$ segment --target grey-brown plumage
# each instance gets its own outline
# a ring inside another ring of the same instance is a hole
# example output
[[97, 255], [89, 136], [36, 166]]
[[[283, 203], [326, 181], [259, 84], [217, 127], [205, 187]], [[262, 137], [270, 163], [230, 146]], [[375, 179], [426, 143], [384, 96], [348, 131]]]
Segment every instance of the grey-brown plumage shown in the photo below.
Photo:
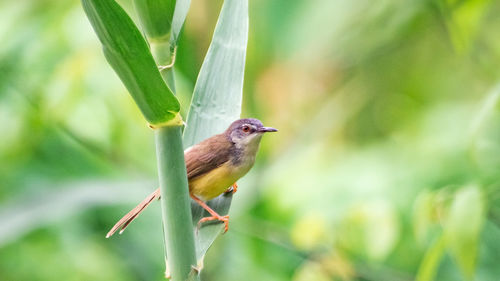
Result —
[[[260, 121], [256, 119], [239, 119], [232, 123], [226, 131], [222, 133], [211, 137], [185, 150], [184, 154], [185, 158], [190, 195], [193, 199], [209, 212], [213, 217], [203, 218], [199, 223], [211, 220], [219, 220], [224, 222], [226, 232], [228, 227], [228, 217], [219, 215], [205, 204], [203, 201], [210, 200], [218, 196], [228, 189], [229, 187], [250, 170], [254, 163], [262, 135], [267, 132], [277, 132], [276, 128], [264, 127]], [[106, 237], [110, 237], [120, 228], [120, 235], [128, 225], [155, 199], [160, 199], [160, 190], [157, 189], [115, 224], [115, 225], [108, 233]]]
[[230, 159], [230, 152], [234, 145], [233, 143], [227, 140], [227, 136], [223, 133], [214, 136], [201, 142], [193, 147], [186, 149], [185, 154], [185, 158], [188, 181], [200, 176], [222, 165]]

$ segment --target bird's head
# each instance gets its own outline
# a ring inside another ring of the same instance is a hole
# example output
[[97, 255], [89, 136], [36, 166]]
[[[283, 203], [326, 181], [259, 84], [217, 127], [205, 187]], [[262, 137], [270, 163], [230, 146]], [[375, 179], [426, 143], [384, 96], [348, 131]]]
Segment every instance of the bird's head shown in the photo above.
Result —
[[271, 132], [277, 132], [278, 130], [274, 128], [270, 127], [264, 127], [261, 121], [257, 119], [250, 118], [246, 119], [240, 119], [233, 122], [225, 132], [226, 135], [236, 146], [241, 148], [246, 147], [257, 147], [260, 142], [261, 138], [264, 133]]

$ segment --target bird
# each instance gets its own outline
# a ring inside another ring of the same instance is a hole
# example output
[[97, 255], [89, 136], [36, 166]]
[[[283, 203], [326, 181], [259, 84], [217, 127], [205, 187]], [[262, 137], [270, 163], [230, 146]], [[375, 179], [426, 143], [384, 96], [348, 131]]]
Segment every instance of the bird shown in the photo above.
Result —
[[[190, 197], [212, 216], [201, 218], [198, 223], [198, 227], [204, 222], [217, 220], [224, 223], [224, 233], [228, 231], [229, 225], [229, 215], [221, 216], [204, 202], [215, 198], [225, 192], [236, 192], [237, 188], [236, 182], [247, 173], [253, 167], [262, 137], [265, 133], [279, 131], [271, 127], [265, 127], [260, 120], [252, 118], [237, 119], [223, 132], [206, 139], [197, 144], [186, 149], [184, 153]], [[121, 234], [132, 221], [155, 199], [160, 199], [160, 189], [158, 188], [118, 221], [107, 234], [106, 238], [111, 237], [117, 230]]]

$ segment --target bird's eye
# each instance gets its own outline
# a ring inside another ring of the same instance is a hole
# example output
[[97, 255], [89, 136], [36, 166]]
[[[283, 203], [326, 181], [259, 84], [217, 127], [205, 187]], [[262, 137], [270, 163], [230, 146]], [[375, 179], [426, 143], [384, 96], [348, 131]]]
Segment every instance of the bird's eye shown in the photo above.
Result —
[[249, 132], [250, 131], [250, 127], [246, 125], [242, 127], [243, 132]]

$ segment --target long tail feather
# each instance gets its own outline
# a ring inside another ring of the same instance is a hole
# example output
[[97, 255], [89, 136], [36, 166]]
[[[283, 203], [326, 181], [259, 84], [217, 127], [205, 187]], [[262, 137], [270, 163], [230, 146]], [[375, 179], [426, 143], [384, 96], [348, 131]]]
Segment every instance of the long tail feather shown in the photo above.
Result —
[[157, 189], [151, 194], [147, 197], [139, 204], [129, 212], [117, 222], [107, 234], [106, 237], [107, 238], [111, 237], [119, 228], [120, 230], [119, 234], [121, 234], [125, 229], [154, 199], [159, 199], [160, 197], [160, 189]]

